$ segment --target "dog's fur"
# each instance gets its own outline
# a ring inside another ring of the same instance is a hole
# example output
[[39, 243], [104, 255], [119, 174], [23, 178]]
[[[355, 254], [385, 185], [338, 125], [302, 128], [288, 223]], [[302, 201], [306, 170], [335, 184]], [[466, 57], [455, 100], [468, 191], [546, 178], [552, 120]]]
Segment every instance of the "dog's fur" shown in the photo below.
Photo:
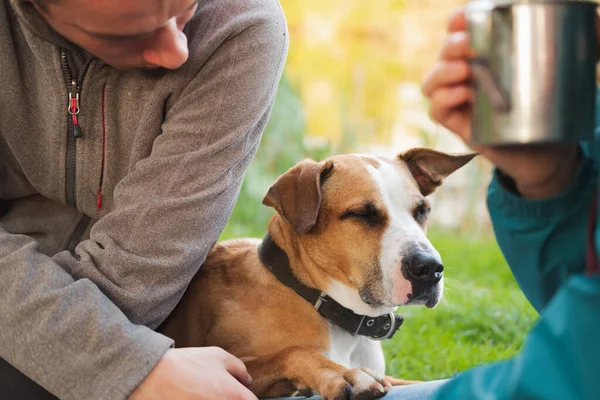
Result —
[[[322, 291], [344, 306], [359, 314], [378, 316], [391, 312], [401, 305], [418, 304], [434, 307], [442, 297], [444, 279], [426, 279], [411, 269], [411, 263], [419, 263], [441, 269], [441, 258], [426, 237], [426, 223], [429, 206], [426, 196], [432, 193], [444, 178], [471, 160], [475, 154], [450, 155], [428, 149], [417, 148], [402, 154], [395, 159], [357, 155], [334, 156], [321, 162], [303, 161], [286, 172], [272, 186], [263, 202], [277, 211], [269, 223], [268, 230], [276, 244], [287, 253], [293, 273], [304, 284]], [[251, 389], [259, 398], [282, 397], [315, 391], [327, 399], [361, 398], [366, 399], [381, 397], [394, 384], [411, 383], [384, 376], [385, 364], [380, 343], [363, 336], [354, 336], [324, 320], [311, 304], [283, 284], [261, 263], [257, 251], [260, 240], [242, 239], [224, 242], [214, 246], [177, 307], [160, 330], [174, 339], [178, 347], [201, 346], [219, 346], [244, 361], [253, 379]]]

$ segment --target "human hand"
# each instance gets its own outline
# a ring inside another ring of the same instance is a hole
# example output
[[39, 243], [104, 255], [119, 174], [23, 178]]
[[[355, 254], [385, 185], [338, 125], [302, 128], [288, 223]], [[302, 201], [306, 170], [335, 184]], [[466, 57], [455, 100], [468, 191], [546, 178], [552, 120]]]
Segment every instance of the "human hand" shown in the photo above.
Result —
[[559, 193], [569, 185], [573, 178], [579, 163], [577, 144], [565, 144], [514, 146], [484, 146], [471, 144], [471, 127], [473, 96], [470, 67], [468, 61], [471, 52], [464, 10], [459, 8], [450, 19], [448, 26], [448, 34], [442, 45], [437, 63], [427, 75], [422, 84], [422, 92], [430, 101], [430, 117], [457, 135], [477, 152], [490, 161], [504, 173], [514, 179], [517, 188], [524, 197], [535, 199], [547, 198]]
[[130, 396], [128, 400], [202, 400], [206, 399], [239, 400], [257, 400], [256, 396], [247, 388], [252, 381], [243, 362], [221, 348], [213, 347], [191, 348], [169, 349], [155, 367]]

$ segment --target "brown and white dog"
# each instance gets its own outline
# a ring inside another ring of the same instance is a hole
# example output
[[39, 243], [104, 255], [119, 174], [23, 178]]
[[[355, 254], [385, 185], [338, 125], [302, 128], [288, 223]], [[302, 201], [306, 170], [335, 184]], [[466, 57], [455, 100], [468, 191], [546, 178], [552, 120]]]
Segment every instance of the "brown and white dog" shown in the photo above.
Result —
[[430, 208], [427, 197], [450, 174], [470, 161], [476, 154], [451, 155], [419, 147], [401, 154], [395, 159], [358, 155], [334, 156], [321, 162], [303, 161], [284, 173], [270, 189], [263, 202], [277, 211], [269, 223], [268, 232], [263, 240], [246, 239], [226, 241], [215, 245], [174, 311], [159, 330], [174, 339], [177, 347], [200, 346], [219, 346], [244, 361], [253, 380], [251, 389], [259, 398], [280, 397], [316, 392], [327, 399], [371, 399], [383, 396], [393, 384], [411, 383], [384, 376], [385, 360], [379, 340], [391, 336], [403, 321], [392, 313], [400, 305], [421, 304], [431, 308], [441, 300], [443, 289], [443, 268], [440, 256], [426, 237], [426, 223]]

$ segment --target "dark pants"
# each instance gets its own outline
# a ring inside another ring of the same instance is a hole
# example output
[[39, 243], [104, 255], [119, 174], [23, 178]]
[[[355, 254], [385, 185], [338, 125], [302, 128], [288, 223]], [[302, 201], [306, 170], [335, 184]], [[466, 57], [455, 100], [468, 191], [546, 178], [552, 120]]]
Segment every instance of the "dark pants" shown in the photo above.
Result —
[[21, 373], [5, 361], [0, 358], [0, 398], [3, 400], [56, 400], [58, 399], [43, 388]]

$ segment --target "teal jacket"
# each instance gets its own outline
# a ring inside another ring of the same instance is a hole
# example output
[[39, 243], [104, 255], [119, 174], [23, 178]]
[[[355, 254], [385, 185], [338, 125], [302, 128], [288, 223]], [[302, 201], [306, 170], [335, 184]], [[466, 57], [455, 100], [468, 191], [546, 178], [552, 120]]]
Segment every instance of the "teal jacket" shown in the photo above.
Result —
[[[504, 399], [536, 399], [577, 400], [600, 399], [600, 276], [589, 277], [584, 274], [589, 211], [597, 184], [597, 170], [600, 163], [600, 124], [597, 123], [595, 141], [582, 145], [583, 159], [575, 179], [567, 190], [556, 197], [541, 201], [531, 201], [512, 194], [501, 185], [496, 173], [489, 187], [487, 202], [498, 243], [517, 281], [527, 298], [539, 313], [540, 318], [528, 336], [520, 353], [511, 359], [475, 368], [458, 375], [440, 388], [434, 396], [435, 400]], [[595, 248], [597, 253], [600, 248], [600, 224], [596, 224]]]

